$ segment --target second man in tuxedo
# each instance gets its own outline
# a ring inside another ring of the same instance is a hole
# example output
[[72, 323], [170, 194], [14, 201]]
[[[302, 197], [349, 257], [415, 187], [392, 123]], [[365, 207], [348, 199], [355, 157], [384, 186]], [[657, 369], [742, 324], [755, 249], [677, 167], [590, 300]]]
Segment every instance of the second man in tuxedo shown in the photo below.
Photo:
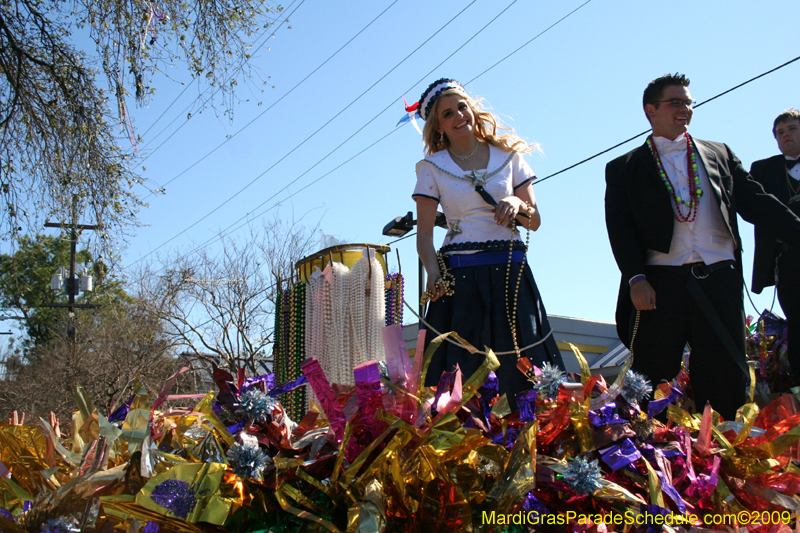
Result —
[[728, 420], [746, 400], [745, 324], [740, 240], [736, 214], [751, 222], [761, 224], [787, 242], [800, 244], [800, 219], [753, 180], [726, 144], [692, 139], [687, 130], [692, 119], [694, 102], [689, 91], [689, 79], [679, 74], [663, 76], [649, 83], [643, 94], [643, 110], [653, 129], [645, 144], [607, 164], [605, 208], [607, 229], [612, 250], [622, 276], [616, 314], [618, 333], [634, 355], [633, 369], [646, 375], [654, 384], [675, 378], [680, 369], [683, 350], [688, 341], [691, 349], [689, 374], [696, 404], [701, 411], [707, 401]]
[[[779, 240], [775, 234], [765, 228], [755, 226], [755, 247], [752, 288], [758, 294], [767, 286], [777, 285], [778, 298], [787, 319], [788, 331], [788, 357], [793, 378], [792, 386], [800, 386], [800, 247]], [[752, 163], [751, 174], [764, 188], [792, 210], [796, 215], [800, 216], [800, 135], [800, 111], [792, 109], [778, 115], [773, 124], [773, 133], [781, 154]]]

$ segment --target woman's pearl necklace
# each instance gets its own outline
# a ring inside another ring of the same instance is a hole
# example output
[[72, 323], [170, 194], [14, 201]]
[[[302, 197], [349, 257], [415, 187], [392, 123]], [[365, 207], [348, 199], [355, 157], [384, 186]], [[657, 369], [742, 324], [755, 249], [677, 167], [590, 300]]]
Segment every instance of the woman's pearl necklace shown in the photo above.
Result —
[[461, 161], [467, 162], [473, 160], [476, 155], [482, 142], [478, 141], [472, 153], [466, 156], [461, 156], [454, 153], [450, 147], [448, 147], [449, 153], [455, 158]]

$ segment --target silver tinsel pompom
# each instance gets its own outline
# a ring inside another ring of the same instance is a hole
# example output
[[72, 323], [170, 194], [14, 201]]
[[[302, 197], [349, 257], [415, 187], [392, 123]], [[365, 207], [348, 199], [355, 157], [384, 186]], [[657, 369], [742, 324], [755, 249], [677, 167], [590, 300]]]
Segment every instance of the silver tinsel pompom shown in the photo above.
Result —
[[541, 373], [535, 377], [534, 387], [542, 395], [546, 398], [553, 399], [557, 397], [560, 384], [565, 381], [565, 374], [560, 368], [553, 366], [547, 361], [542, 366]]
[[577, 493], [584, 495], [592, 495], [602, 487], [599, 479], [603, 476], [597, 460], [589, 461], [582, 457], [578, 457], [570, 461], [563, 474], [563, 480]]
[[272, 459], [262, 451], [258, 445], [257, 441], [253, 436], [252, 440], [248, 439], [241, 443], [237, 443], [228, 450], [227, 458], [231, 465], [234, 473], [242, 479], [260, 479], [263, 472]]
[[258, 389], [251, 389], [239, 395], [237, 402], [237, 406], [236, 412], [246, 419], [258, 422], [266, 422], [270, 420], [272, 416], [272, 410], [279, 402], [265, 393]]
[[648, 379], [643, 375], [629, 369], [624, 379], [621, 394], [629, 403], [638, 404], [644, 399], [649, 397], [653, 390], [652, 386]]

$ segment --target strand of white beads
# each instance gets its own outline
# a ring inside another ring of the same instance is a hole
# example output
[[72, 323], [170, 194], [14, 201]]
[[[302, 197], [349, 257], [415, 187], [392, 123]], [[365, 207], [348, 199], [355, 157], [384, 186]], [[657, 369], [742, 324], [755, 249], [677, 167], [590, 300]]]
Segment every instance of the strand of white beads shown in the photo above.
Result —
[[333, 336], [331, 344], [333, 348], [332, 353], [334, 372], [333, 382], [337, 383], [354, 385], [354, 380], [349, 368], [351, 346], [349, 300], [351, 278], [349, 269], [344, 264], [333, 262], [332, 267], [333, 277], [331, 291], [331, 301], [333, 325], [332, 329]]

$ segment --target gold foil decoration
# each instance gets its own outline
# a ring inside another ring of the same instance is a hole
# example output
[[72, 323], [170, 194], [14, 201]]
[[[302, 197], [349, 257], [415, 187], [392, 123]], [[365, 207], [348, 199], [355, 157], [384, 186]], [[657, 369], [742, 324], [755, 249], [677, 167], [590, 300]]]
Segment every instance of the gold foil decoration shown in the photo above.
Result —
[[570, 420], [576, 436], [581, 452], [587, 452], [595, 449], [591, 428], [588, 418], [588, 414], [585, 406], [577, 402], [569, 402], [570, 416]]
[[596, 410], [603, 407], [615, 399], [620, 393], [626, 376], [632, 365], [633, 359], [632, 357], [628, 357], [625, 361], [621, 369], [614, 382], [605, 392], [601, 393], [598, 397], [591, 399], [589, 410]]
[[101, 516], [97, 523], [101, 524], [105, 522], [122, 527], [127, 527], [129, 518], [134, 518], [141, 523], [156, 522], [160, 525], [162, 531], [166, 531], [178, 533], [203, 533], [204, 531], [191, 523], [155, 512], [136, 503], [133, 495], [113, 495], [100, 497], [101, 509]]
[[490, 490], [489, 497], [497, 502], [495, 510], [499, 513], [507, 513], [536, 485], [536, 465], [531, 463], [531, 452], [527, 435], [530, 427], [534, 422], [529, 422], [521, 431], [516, 440], [503, 473]]
[[794, 427], [771, 441], [758, 445], [752, 446], [740, 445], [736, 447], [737, 451], [743, 455], [749, 457], [764, 459], [777, 457], [785, 452], [800, 439], [800, 425]]
[[[737, 412], [737, 419], [741, 418], [740, 422], [744, 424], [742, 428], [738, 433], [731, 446], [736, 446], [744, 442], [749, 436], [750, 430], [751, 430], [760, 411], [759, 407], [754, 403], [748, 403], [741, 407]], [[754, 384], [755, 381], [754, 375], [751, 379]]]
[[578, 348], [572, 343], [568, 343], [576, 357], [579, 363], [581, 371], [581, 381], [584, 386], [591, 377], [591, 372], [588, 364], [586, 360]]
[[174, 516], [171, 511], [155, 502], [152, 498], [153, 491], [162, 483], [169, 480], [177, 480], [187, 483], [198, 500], [185, 519], [188, 523], [205, 522], [217, 525], [223, 525], [228, 516], [232, 502], [222, 498], [219, 492], [226, 466], [223, 464], [210, 462], [208, 463], [189, 463], [181, 465], [177, 465], [171, 469], [150, 479], [135, 498], [136, 503], [146, 508], [166, 516]]
[[313, 522], [323, 527], [332, 533], [343, 533], [335, 525], [328, 521], [307, 511], [302, 510], [290, 505], [290, 504], [286, 496], [279, 487], [275, 492], [275, 496], [280, 505], [283, 510], [292, 514], [299, 518]]
[[33, 501], [33, 496], [18, 484], [11, 479], [0, 476], [0, 506], [11, 513], [15, 514], [21, 511], [25, 501]]
[[202, 413], [209, 422], [211, 423], [217, 434], [228, 447], [233, 446], [236, 442], [234, 438], [228, 430], [224, 423], [219, 418], [213, 410], [214, 393], [209, 393], [201, 400], [195, 408], [195, 411]]
[[693, 417], [690, 413], [672, 404], [667, 406], [668, 419], [671, 420], [675, 424], [684, 426], [693, 431], [699, 431], [700, 427], [699, 421]]
[[132, 453], [140, 448], [142, 443], [149, 433], [150, 403], [148, 394], [146, 388], [137, 388], [137, 392], [134, 397], [128, 412], [122, 426], [122, 436], [128, 442], [130, 453]]
[[666, 507], [664, 502], [661, 483], [655, 470], [646, 458], [642, 457], [642, 459], [647, 469], [647, 480], [648, 492], [651, 505], [656, 505], [662, 508]]
[[378, 480], [373, 480], [367, 486], [362, 501], [360, 503], [357, 524], [355, 529], [355, 533], [383, 533], [386, 531], [387, 523], [385, 511], [385, 499], [383, 486]]

